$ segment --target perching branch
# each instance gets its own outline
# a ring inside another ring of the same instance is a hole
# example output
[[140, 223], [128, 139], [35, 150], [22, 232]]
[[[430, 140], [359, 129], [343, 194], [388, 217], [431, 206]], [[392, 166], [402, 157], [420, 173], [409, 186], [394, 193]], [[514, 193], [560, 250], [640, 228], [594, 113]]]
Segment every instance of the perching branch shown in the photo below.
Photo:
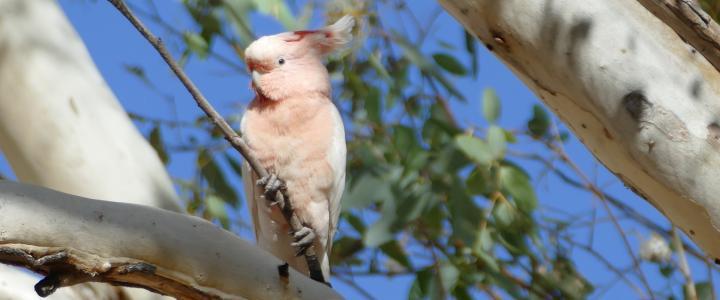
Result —
[[[122, 0], [107, 0], [118, 9], [158, 52], [195, 100], [197, 104], [205, 113], [216, 127], [221, 130], [226, 139], [246, 160], [257, 175], [261, 178], [267, 177], [270, 174], [262, 166], [256, 158], [250, 154], [249, 147], [240, 136], [231, 127], [213, 107], [175, 61], [160, 39], [153, 35], [131, 11]], [[281, 210], [284, 218], [290, 226], [293, 232], [297, 232], [304, 227], [296, 215], [286, 191], [282, 189], [270, 196], [268, 200], [276, 203]], [[315, 251], [314, 243], [305, 250], [304, 254], [310, 273], [310, 277], [316, 281], [325, 282]]]
[[0, 180], [0, 262], [21, 266], [47, 276], [36, 285], [36, 290], [40, 296], [50, 295], [56, 288], [87, 282], [105, 282], [117, 285], [139, 287], [181, 299], [339, 299], [341, 295], [294, 270], [289, 270], [283, 278], [275, 268], [283, 263], [272, 255], [203, 219], [146, 206], [89, 199], [30, 185]]

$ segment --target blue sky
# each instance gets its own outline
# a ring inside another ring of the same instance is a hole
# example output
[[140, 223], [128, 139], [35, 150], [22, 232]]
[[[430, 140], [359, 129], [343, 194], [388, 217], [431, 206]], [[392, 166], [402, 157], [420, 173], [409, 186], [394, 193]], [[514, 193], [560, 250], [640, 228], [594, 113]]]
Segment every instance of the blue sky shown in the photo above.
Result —
[[[192, 121], [201, 114], [194, 102], [150, 46], [106, 1], [60, 0], [61, 5], [83, 40], [103, 76], [127, 111], [164, 119], [177, 118]], [[456, 79], [458, 87], [469, 101], [465, 103], [454, 102], [451, 107], [462, 124], [482, 126], [480, 94], [485, 87], [494, 87], [502, 102], [503, 110], [500, 124], [510, 128], [521, 128], [530, 116], [532, 104], [540, 102], [500, 61], [480, 46], [480, 72], [477, 79]], [[251, 98], [248, 77], [213, 60], [201, 61], [192, 58], [186, 68], [189, 75], [223, 114], [241, 113], [242, 108]], [[571, 214], [585, 215], [597, 208], [600, 218], [605, 215], [600, 203], [589, 194], [570, 187], [551, 175], [542, 176], [540, 164], [519, 160], [532, 173], [537, 193], [544, 210], [551, 216], [556, 208]], [[643, 200], [630, 192], [597, 162], [577, 140], [573, 138], [566, 146], [566, 151], [583, 170], [601, 187], [646, 216], [667, 226], [665, 218]], [[608, 222], [596, 226], [594, 247], [617, 266], [630, 266], [630, 260], [617, 232]], [[404, 299], [411, 284], [408, 278], [357, 277], [357, 283], [366, 287], [378, 299]], [[428, 54], [438, 50], [437, 40], [456, 42], [462, 39], [460, 27], [450, 16], [443, 12], [433, 27], [435, 32], [426, 43], [422, 51]], [[576, 249], [571, 254], [580, 271], [597, 284], [609, 283], [615, 276], [593, 258]], [[156, 1], [164, 17], [179, 29], [191, 29], [193, 24], [178, 1]], [[188, 178], [194, 168], [195, 158], [193, 152], [174, 154], [168, 169], [173, 177]], [[283, 29], [269, 17], [253, 16], [251, 22], [258, 35], [272, 34]], [[647, 230], [628, 222], [622, 222], [636, 252], [642, 238], [648, 235]], [[437, 3], [428, 1], [415, 1], [413, 8], [421, 20], [427, 20], [437, 9]], [[124, 64], [142, 66], [157, 90], [152, 89], [125, 70]], [[626, 297], [633, 294], [632, 290], [621, 283], [616, 283], [599, 298]], [[148, 20], [151, 28], [156, 34], [165, 37], [174, 53], [178, 54], [178, 40]], [[655, 288], [660, 289], [660, 276], [655, 265], [644, 264], [643, 269]], [[342, 282], [334, 282], [335, 287], [349, 299], [359, 298], [358, 294]], [[528, 152], [536, 152], [541, 148], [528, 141], [522, 140], [512, 149]], [[706, 273], [705, 266], [693, 261], [691, 265], [696, 278], [702, 281]], [[380, 17], [391, 25], [401, 19], [389, 9], [383, 11]], [[0, 157], [0, 174], [12, 174], [7, 163]], [[588, 236], [588, 230], [579, 229], [570, 231], [575, 238]], [[239, 60], [228, 49], [218, 48], [218, 52]], [[165, 137], [180, 136], [181, 132], [167, 131]], [[238, 212], [238, 218], [246, 218], [245, 210]], [[312, 20], [316, 27], [325, 20]], [[245, 238], [253, 238], [247, 233], [242, 233]], [[674, 290], [680, 291], [675, 283]], [[146, 134], [148, 128], [141, 128]], [[638, 284], [637, 278], [631, 279]]]

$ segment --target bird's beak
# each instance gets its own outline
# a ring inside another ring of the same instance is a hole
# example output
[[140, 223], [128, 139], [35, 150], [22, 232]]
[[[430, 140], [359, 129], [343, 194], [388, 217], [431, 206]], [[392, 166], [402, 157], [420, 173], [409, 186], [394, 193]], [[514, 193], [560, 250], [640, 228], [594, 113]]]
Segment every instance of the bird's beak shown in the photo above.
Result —
[[253, 83], [257, 86], [259, 83], [260, 79], [262, 75], [257, 70], [253, 70], [251, 71], [252, 79]]

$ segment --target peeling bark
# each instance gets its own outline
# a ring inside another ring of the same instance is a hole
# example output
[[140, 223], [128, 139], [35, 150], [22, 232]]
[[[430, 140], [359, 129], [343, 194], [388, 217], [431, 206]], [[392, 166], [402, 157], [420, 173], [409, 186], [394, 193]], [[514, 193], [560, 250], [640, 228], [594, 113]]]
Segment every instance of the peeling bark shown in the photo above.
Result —
[[112, 284], [139, 287], [181, 299], [341, 299], [332, 289], [293, 270], [288, 270], [286, 278], [277, 271], [284, 263], [268, 253], [202, 219], [145, 206], [87, 199], [25, 184], [0, 181], [0, 253], [0, 262], [22, 266], [46, 276], [36, 287], [40, 294], [54, 291], [54, 288], [86, 282], [107, 282]]
[[712, 20], [706, 19], [686, 1], [640, 0], [636, 1], [618, 0], [466, 0], [456, 1], [440, 0], [443, 6], [502, 60], [553, 110], [604, 165], [637, 193], [651, 203], [691, 237], [710, 256], [720, 258], [720, 201], [716, 200], [720, 192], [720, 153], [717, 148], [720, 119], [720, 74], [716, 68], [719, 64], [718, 27]]

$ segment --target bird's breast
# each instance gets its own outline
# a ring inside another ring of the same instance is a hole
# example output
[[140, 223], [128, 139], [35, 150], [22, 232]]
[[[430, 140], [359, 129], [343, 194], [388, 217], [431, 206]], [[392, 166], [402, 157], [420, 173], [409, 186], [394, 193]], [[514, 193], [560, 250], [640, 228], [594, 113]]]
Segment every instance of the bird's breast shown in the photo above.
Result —
[[251, 106], [246, 115], [244, 136], [254, 154], [267, 169], [285, 180], [292, 180], [299, 177], [306, 176], [310, 173], [316, 176], [323, 176], [326, 172], [322, 164], [327, 164], [326, 157], [332, 141], [334, 129], [337, 125], [332, 115], [333, 104], [329, 101], [322, 102], [316, 101], [297, 102], [285, 100], [268, 107]]

